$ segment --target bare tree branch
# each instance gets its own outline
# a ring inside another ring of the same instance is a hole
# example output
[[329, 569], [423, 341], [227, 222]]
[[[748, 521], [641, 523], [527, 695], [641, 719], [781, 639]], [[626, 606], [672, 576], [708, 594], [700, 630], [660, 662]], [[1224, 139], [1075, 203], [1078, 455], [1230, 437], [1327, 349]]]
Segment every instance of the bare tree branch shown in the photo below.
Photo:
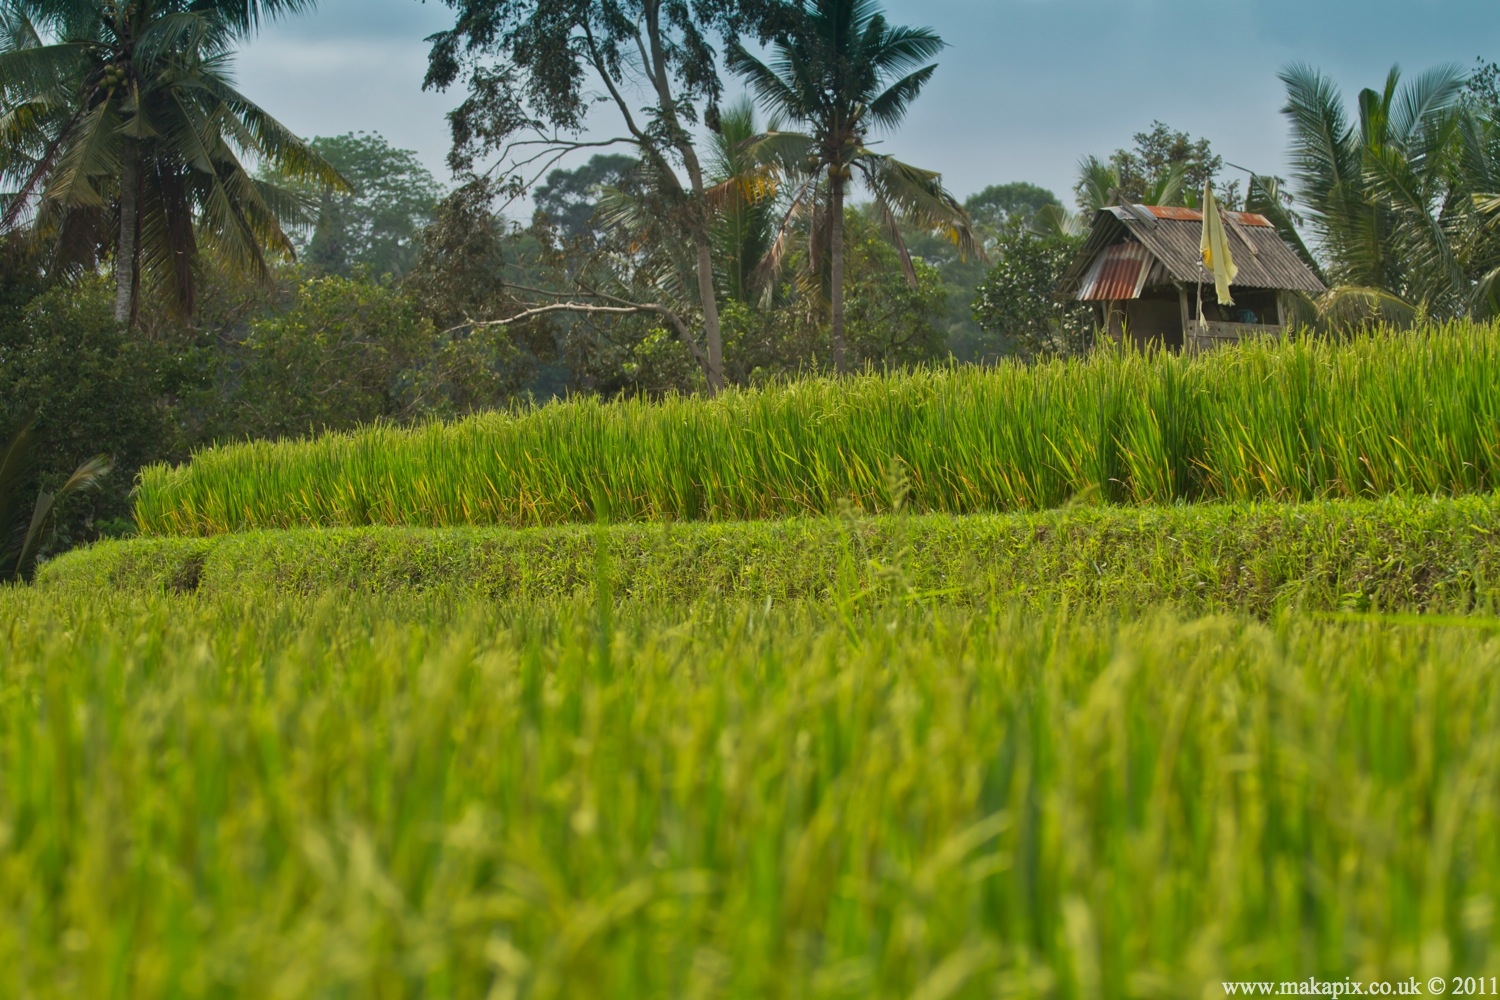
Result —
[[645, 306], [626, 307], [606, 306], [572, 302], [561, 302], [528, 308], [511, 316], [498, 319], [479, 321], [471, 321], [449, 329], [444, 333], [452, 333], [475, 328], [502, 327], [525, 321], [540, 315], [559, 312], [626, 314], [636, 314], [649, 311]]
[[[444, 331], [449, 334], [477, 328], [505, 327], [543, 315], [561, 312], [587, 315], [632, 315], [647, 314], [659, 316], [671, 326], [705, 373], [709, 370], [708, 358], [694, 340], [689, 326], [675, 311], [656, 303], [631, 303], [621, 298], [580, 286], [586, 294], [620, 305], [603, 305], [580, 302], [559, 302], [529, 307], [513, 315], [493, 320], [469, 321]], [[532, 290], [544, 294], [558, 294], [542, 290]]]

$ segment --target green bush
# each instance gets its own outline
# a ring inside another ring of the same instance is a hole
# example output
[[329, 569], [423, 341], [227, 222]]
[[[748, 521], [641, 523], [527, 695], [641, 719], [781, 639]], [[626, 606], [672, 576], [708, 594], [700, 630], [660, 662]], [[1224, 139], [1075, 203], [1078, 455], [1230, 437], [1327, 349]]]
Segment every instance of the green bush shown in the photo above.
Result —
[[504, 397], [500, 387], [508, 356], [497, 355], [489, 349], [500, 344], [478, 332], [460, 337], [438, 331], [409, 298], [394, 287], [361, 274], [354, 277], [325, 276], [301, 278], [285, 308], [251, 320], [228, 402], [234, 434], [271, 439], [331, 429], [348, 429], [380, 420], [408, 421], [424, 414], [462, 412], [478, 402], [491, 404]]
[[996, 261], [976, 290], [972, 303], [973, 316], [992, 345], [987, 352], [991, 357], [1003, 350], [1029, 356], [1074, 355], [1085, 352], [1094, 342], [1096, 321], [1090, 304], [1058, 300], [1055, 295], [1063, 274], [1083, 242], [1081, 237], [1042, 235], [1028, 229], [1023, 219], [1014, 219], [999, 230], [992, 254]]
[[[938, 270], [919, 259], [913, 262], [915, 284], [908, 280], [897, 252], [876, 222], [853, 208], [846, 215], [845, 309], [848, 362], [852, 368], [868, 367], [875, 370], [931, 364], [946, 357], [945, 332], [941, 324], [947, 293]], [[783, 275], [771, 294], [773, 304], [768, 308], [752, 296], [749, 303], [730, 300], [723, 307], [726, 364], [731, 380], [740, 384], [761, 384], [775, 376], [804, 375], [829, 372], [831, 365], [828, 306], [816, 279], [808, 272], [804, 250], [790, 253]]]
[[102, 280], [85, 280], [73, 289], [53, 288], [21, 307], [0, 312], [0, 416], [9, 426], [34, 415], [41, 486], [53, 490], [85, 459], [104, 452], [115, 460], [115, 470], [98, 484], [101, 488], [70, 496], [61, 508], [58, 531], [63, 544], [94, 536], [96, 523], [127, 517], [131, 511], [130, 493], [137, 470], [144, 464], [187, 455], [166, 399], [184, 376], [171, 349], [160, 342], [126, 335], [114, 321], [112, 292]]

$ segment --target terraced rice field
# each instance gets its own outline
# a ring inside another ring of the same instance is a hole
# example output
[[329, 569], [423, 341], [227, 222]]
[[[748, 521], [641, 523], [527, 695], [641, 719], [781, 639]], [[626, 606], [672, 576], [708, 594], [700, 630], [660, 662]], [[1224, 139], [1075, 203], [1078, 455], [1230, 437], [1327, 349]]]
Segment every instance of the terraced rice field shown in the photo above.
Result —
[[1257, 343], [1200, 356], [1099, 353], [1085, 361], [800, 382], [708, 400], [573, 402], [410, 429], [382, 428], [303, 441], [238, 444], [204, 451], [188, 467], [148, 469], [139, 486], [136, 517], [147, 534], [209, 534], [258, 528], [382, 525], [527, 527], [582, 522], [770, 519], [834, 514], [847, 507], [871, 514], [895, 509], [952, 514], [1044, 510], [1065, 504], [1278, 501], [1489, 492], [1500, 487], [1500, 327], [1457, 324], [1442, 329], [1369, 336], [1337, 344], [1319, 340]]
[[1198, 358], [1120, 355], [1073, 363], [799, 383], [707, 401], [572, 403], [446, 425], [210, 449], [185, 468], [149, 470], [137, 495], [142, 537], [71, 553], [45, 566], [35, 586], [0, 589], [0, 995], [23, 997], [421, 998], [1215, 998], [1229, 981], [1401, 981], [1494, 974], [1500, 963], [1500, 389], [1500, 330], [1459, 326], [1345, 342], [1259, 344]]

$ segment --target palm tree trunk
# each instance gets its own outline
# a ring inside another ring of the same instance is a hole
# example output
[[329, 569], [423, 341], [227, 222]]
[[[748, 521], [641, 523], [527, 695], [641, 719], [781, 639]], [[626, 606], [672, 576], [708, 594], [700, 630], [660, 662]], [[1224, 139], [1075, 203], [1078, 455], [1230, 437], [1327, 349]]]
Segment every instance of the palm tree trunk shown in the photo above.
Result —
[[835, 372], [841, 376], [847, 372], [846, 357], [843, 284], [844, 270], [844, 184], [842, 174], [834, 174], [831, 178], [831, 232], [830, 297], [832, 337]]
[[116, 322], [123, 324], [133, 324], [135, 309], [134, 303], [139, 207], [139, 162], [134, 149], [127, 148], [121, 174], [120, 205], [120, 229], [115, 262], [116, 300], [114, 314]]
[[717, 305], [713, 277], [712, 246], [707, 232], [699, 232], [697, 239], [697, 273], [699, 292], [703, 310], [707, 356], [706, 376], [709, 396], [716, 396], [723, 388], [722, 338], [720, 317]]

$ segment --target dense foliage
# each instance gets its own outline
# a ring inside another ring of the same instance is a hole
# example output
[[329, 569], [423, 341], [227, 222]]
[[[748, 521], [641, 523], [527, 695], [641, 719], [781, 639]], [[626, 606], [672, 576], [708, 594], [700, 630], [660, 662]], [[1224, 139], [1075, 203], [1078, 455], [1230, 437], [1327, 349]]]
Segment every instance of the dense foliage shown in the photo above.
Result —
[[[1149, 130], [1134, 134], [1132, 148], [1115, 150], [1104, 163], [1090, 156], [1081, 165], [1080, 176], [1073, 192], [1080, 208], [1090, 212], [1104, 205], [1124, 202], [1155, 204], [1195, 204], [1206, 183], [1219, 180], [1224, 165], [1222, 157], [1214, 153], [1208, 140], [1195, 137], [1155, 120]], [[1218, 185], [1217, 197], [1226, 208], [1237, 208], [1241, 200], [1238, 181]]]
[[196, 378], [196, 357], [190, 349], [176, 355], [158, 343], [127, 334], [113, 319], [113, 290], [97, 277], [73, 289], [53, 288], [18, 309], [0, 310], [0, 418], [9, 425], [33, 419], [36, 442], [36, 488], [57, 488], [80, 463], [100, 451], [116, 457], [116, 473], [99, 489], [69, 498], [59, 525], [63, 545], [96, 535], [127, 529], [131, 506], [129, 494], [137, 469], [151, 462], [186, 458], [185, 436], [164, 400], [181, 396]]
[[309, 147], [335, 168], [350, 186], [346, 193], [324, 188], [308, 192], [318, 205], [305, 231], [293, 236], [303, 260], [317, 271], [347, 277], [360, 267], [377, 276], [390, 275], [398, 279], [410, 272], [420, 256], [420, 233], [434, 221], [435, 208], [444, 191], [412, 151], [395, 149], [380, 135], [363, 133], [313, 139]]
[[252, 178], [245, 163], [264, 162], [285, 176], [336, 188], [344, 185], [337, 173], [305, 143], [233, 86], [228, 65], [234, 47], [269, 18], [310, 6], [309, 0], [138, 0], [129, 4], [99, 0], [3, 0], [0, 14], [0, 234], [28, 221], [36, 238], [49, 244], [60, 262], [88, 266], [110, 253], [115, 263], [115, 320], [134, 324], [143, 286], [157, 293], [160, 304], [189, 316], [195, 308], [200, 265], [206, 257], [229, 263], [236, 270], [264, 279], [271, 255], [291, 246], [281, 224], [295, 214], [295, 198]]
[[1332, 79], [1306, 65], [1291, 65], [1280, 74], [1289, 98], [1284, 111], [1290, 126], [1294, 190], [1311, 239], [1307, 245], [1273, 198], [1251, 198], [1251, 209], [1267, 213], [1289, 242], [1321, 271], [1335, 295], [1387, 296], [1404, 303], [1410, 310], [1440, 316], [1493, 315], [1500, 300], [1500, 233], [1491, 223], [1500, 186], [1500, 122], [1483, 103], [1463, 100], [1466, 76], [1458, 67], [1442, 66], [1409, 78], [1393, 67], [1380, 89], [1361, 90], [1352, 116]]
[[[909, 253], [900, 240], [900, 223], [948, 236], [966, 253], [978, 252], [966, 211], [942, 185], [940, 173], [905, 163], [875, 149], [877, 132], [896, 129], [937, 68], [934, 58], [945, 44], [931, 29], [889, 25], [877, 0], [795, 0], [790, 25], [777, 36], [768, 62], [736, 43], [727, 52], [727, 62], [778, 124], [759, 141], [766, 151], [771, 177], [785, 187], [789, 219], [804, 216], [811, 245], [806, 263], [828, 301], [830, 346], [836, 373], [848, 371], [845, 300], [845, 201], [858, 180], [868, 192], [875, 212], [894, 234], [901, 261], [910, 269]], [[776, 244], [783, 245], [788, 235], [784, 223]]]
[[1090, 305], [1058, 300], [1054, 292], [1082, 242], [1082, 237], [1046, 234], [1012, 223], [1000, 231], [993, 242], [994, 265], [973, 297], [972, 310], [980, 327], [1021, 355], [1034, 356], [1082, 354], [1093, 344], [1096, 320]]

